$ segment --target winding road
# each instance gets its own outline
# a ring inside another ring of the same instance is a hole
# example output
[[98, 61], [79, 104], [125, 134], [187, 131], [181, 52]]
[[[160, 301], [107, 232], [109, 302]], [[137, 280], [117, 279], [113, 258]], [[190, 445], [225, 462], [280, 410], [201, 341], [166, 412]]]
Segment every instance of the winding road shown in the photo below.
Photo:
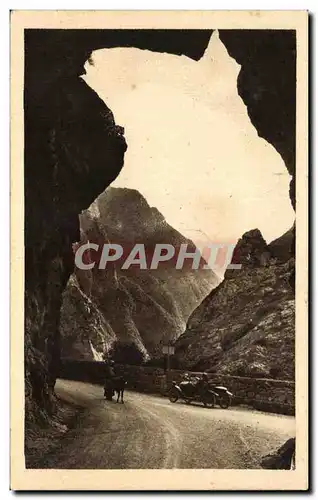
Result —
[[60, 380], [57, 384], [56, 391], [59, 397], [83, 408], [74, 428], [69, 431], [61, 441], [61, 445], [43, 459], [45, 467], [59, 469], [95, 469], [214, 468], [229, 469], [260, 468], [260, 460], [262, 456], [274, 450], [295, 433], [295, 419], [291, 417], [237, 408], [223, 410], [218, 408], [208, 409], [198, 405], [188, 405], [181, 403], [171, 404], [168, 399], [127, 391], [125, 395], [125, 404], [104, 401], [102, 387], [83, 383]]

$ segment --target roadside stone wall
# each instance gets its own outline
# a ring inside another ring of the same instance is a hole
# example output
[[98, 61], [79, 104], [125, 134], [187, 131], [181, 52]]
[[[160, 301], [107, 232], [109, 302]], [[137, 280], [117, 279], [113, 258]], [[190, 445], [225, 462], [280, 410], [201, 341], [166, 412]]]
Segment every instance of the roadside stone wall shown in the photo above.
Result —
[[[263, 411], [294, 415], [295, 409], [295, 384], [291, 381], [272, 379], [243, 377], [213, 374], [208, 374], [209, 379], [213, 384], [226, 386], [234, 395], [233, 400], [233, 405], [247, 405], [259, 410]], [[127, 385], [129, 389], [151, 394], [158, 394], [166, 396], [171, 386], [173, 381], [180, 382], [184, 376], [185, 371], [175, 370], [171, 370], [165, 373], [163, 369], [154, 367], [125, 365], [118, 365], [116, 368], [118, 372], [127, 375]], [[62, 360], [60, 376], [67, 379], [78, 380], [95, 383], [103, 383], [105, 366], [102, 362], [75, 362], [71, 360]], [[187, 372], [192, 376], [200, 376], [201, 372]]]
[[[238, 405], [248, 405], [260, 410], [293, 415], [295, 410], [295, 384], [290, 381], [272, 379], [243, 377], [212, 374], [208, 374], [209, 379], [213, 384], [226, 386], [233, 394], [233, 404]], [[166, 395], [170, 388], [173, 380], [180, 382], [184, 376], [185, 372], [177, 370], [170, 370], [166, 375], [162, 369], [157, 369], [137, 366], [124, 368], [131, 378], [129, 384], [131, 388], [141, 392], [158, 393], [162, 395]], [[201, 376], [200, 372], [186, 372], [193, 376]]]

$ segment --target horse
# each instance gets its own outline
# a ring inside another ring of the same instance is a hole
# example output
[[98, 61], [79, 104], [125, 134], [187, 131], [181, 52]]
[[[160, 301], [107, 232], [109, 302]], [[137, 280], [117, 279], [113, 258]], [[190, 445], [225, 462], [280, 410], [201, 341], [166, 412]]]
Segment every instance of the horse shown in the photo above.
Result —
[[127, 384], [127, 382], [124, 376], [115, 376], [112, 381], [112, 384], [114, 392], [117, 393], [117, 404], [119, 401], [120, 398], [123, 405], [124, 401], [123, 397], [124, 393], [125, 387]]

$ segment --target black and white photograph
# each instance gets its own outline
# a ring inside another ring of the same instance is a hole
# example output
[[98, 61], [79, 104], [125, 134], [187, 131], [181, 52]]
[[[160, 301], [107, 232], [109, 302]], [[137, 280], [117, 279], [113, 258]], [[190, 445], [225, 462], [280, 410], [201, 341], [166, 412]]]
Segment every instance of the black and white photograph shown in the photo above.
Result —
[[12, 235], [12, 293], [17, 298], [12, 319], [11, 361], [12, 435], [11, 447], [12, 489], [154, 490], [307, 489], [307, 413], [307, 113], [307, 15], [306, 11], [202, 12], [13, 11], [11, 19]]

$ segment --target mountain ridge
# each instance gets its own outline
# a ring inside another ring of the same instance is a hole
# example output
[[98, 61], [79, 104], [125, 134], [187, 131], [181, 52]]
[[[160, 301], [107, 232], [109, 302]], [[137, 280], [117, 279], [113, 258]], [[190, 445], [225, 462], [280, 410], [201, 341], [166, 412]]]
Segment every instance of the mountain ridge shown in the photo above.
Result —
[[242, 264], [242, 269], [228, 269], [221, 284], [211, 291], [189, 318], [185, 332], [176, 341], [176, 358], [185, 369], [215, 371], [226, 374], [244, 376], [256, 376], [289, 379], [294, 379], [295, 301], [294, 295], [290, 282], [290, 277], [294, 271], [295, 264], [293, 255], [289, 253], [289, 259], [281, 263], [271, 252], [271, 246], [267, 245], [259, 230], [255, 229], [244, 234], [237, 244], [234, 253], [236, 261]]
[[[87, 271], [76, 269], [72, 279], [71, 290], [67, 287], [64, 298], [61, 324], [62, 338], [69, 337], [70, 310], [74, 315], [73, 301], [80, 300], [80, 291], [85, 293], [110, 325], [116, 338], [124, 342], [134, 342], [146, 358], [159, 355], [161, 343], [177, 339], [185, 329], [188, 316], [218, 282], [217, 276], [209, 269], [193, 270], [187, 267], [180, 270], [174, 268], [173, 263], [154, 269], [143, 270], [134, 267], [124, 270], [115, 262], [109, 262], [106, 269], [102, 270], [97, 267]], [[149, 206], [145, 199], [138, 191], [125, 188], [109, 188], [80, 216], [81, 242], [108, 242], [122, 245], [126, 249], [141, 241], [151, 248], [160, 242], [178, 247], [183, 243], [188, 243], [191, 248], [195, 249], [195, 244], [169, 225], [157, 209]], [[73, 350], [69, 341], [63, 341], [63, 353], [69, 357], [78, 356], [78, 352]], [[110, 343], [116, 339], [105, 329], [104, 350], [108, 350]], [[88, 318], [82, 315], [83, 329], [85, 324], [88, 338], [91, 326]], [[85, 349], [85, 356], [90, 356], [89, 352]], [[99, 347], [98, 356], [103, 356]]]

